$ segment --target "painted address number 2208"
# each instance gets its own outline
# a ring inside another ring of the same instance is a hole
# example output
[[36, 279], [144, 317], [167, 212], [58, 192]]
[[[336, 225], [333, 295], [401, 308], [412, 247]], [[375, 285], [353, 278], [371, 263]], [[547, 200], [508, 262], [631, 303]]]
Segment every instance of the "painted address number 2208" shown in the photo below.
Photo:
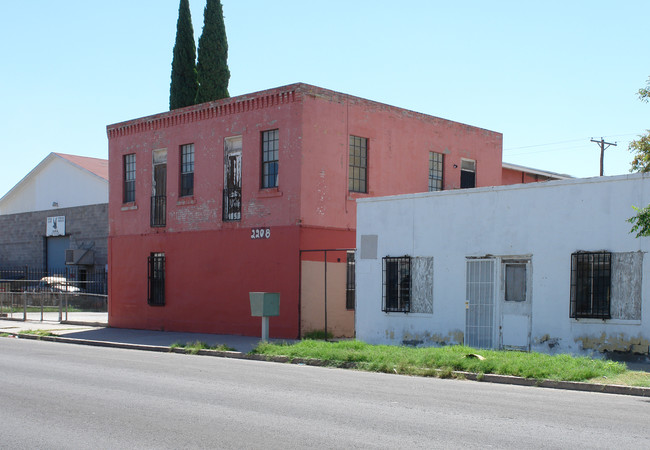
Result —
[[251, 239], [269, 239], [271, 234], [271, 232], [270, 228], [252, 228], [251, 231]]

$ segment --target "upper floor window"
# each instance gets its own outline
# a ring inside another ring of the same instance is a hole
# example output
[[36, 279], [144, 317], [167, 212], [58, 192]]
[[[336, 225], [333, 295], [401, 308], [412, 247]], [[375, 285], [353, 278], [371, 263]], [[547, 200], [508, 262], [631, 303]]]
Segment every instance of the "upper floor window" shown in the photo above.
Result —
[[181, 146], [180, 183], [180, 196], [193, 196], [194, 176], [194, 144], [188, 144]]
[[610, 309], [611, 287], [611, 252], [579, 252], [571, 254], [571, 305], [570, 318], [592, 318], [607, 319], [611, 318]]
[[476, 162], [473, 160], [461, 159], [461, 174], [460, 185], [461, 189], [464, 188], [474, 188], [476, 185]]
[[349, 191], [352, 192], [367, 193], [367, 162], [368, 140], [369, 139], [355, 136], [349, 136]]
[[135, 202], [135, 190], [136, 168], [136, 161], [135, 154], [128, 154], [123, 156], [123, 164], [124, 174], [123, 182], [124, 180], [123, 189], [123, 203]]
[[383, 306], [382, 310], [385, 312], [410, 312], [411, 301], [411, 257], [407, 256], [401, 257], [383, 257]]
[[241, 221], [242, 201], [242, 136], [227, 137], [224, 142], [224, 180], [223, 203], [223, 221]]
[[261, 188], [272, 188], [278, 186], [279, 156], [279, 130], [277, 129], [262, 132], [262, 161], [261, 184]]
[[443, 190], [443, 167], [444, 155], [440, 153], [434, 152], [429, 152], [429, 191], [439, 191]]
[[152, 152], [152, 163], [153, 167], [152, 180], [151, 213], [150, 223], [152, 227], [164, 227], [166, 224], [166, 194], [167, 172], [167, 149], [157, 149]]

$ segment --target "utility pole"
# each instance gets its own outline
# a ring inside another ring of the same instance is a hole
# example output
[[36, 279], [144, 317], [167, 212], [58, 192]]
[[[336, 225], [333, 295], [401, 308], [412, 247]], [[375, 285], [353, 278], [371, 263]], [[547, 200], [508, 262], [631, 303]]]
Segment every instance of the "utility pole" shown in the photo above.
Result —
[[604, 172], [604, 150], [610, 146], [617, 146], [617, 143], [611, 143], [605, 142], [602, 136], [600, 141], [592, 139], [590, 141], [599, 144], [601, 150], [600, 157], [600, 176], [603, 176]]

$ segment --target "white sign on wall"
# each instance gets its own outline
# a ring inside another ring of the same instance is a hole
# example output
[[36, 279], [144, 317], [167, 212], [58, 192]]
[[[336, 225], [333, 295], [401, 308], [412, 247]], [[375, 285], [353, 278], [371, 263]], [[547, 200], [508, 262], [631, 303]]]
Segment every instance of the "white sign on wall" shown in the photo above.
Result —
[[58, 216], [56, 217], [48, 217], [47, 219], [46, 236], [65, 236], [65, 216]]

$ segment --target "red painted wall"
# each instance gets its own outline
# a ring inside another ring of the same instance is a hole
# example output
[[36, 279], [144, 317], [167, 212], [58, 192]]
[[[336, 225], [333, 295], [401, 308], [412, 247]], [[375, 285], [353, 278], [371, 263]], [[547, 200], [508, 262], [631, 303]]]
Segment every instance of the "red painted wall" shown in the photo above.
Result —
[[[281, 293], [280, 312], [282, 319], [270, 318], [270, 337], [294, 337], [298, 336], [299, 228], [295, 227], [274, 227], [269, 239], [250, 240], [250, 230], [241, 229], [217, 232], [205, 231], [161, 234], [144, 236], [109, 237], [110, 264], [109, 307], [110, 326], [121, 328], [142, 328], [159, 330], [219, 333], [259, 336], [261, 331], [261, 318], [250, 316], [249, 291], [277, 292]], [[147, 258], [151, 252], [165, 252], [165, 306], [151, 306], [147, 304]]]
[[553, 178], [541, 175], [534, 174], [526, 172], [520, 170], [516, 170], [507, 168], [502, 168], [502, 184], [505, 185], [537, 182], [546, 181], [554, 179], [562, 179], [560, 178]]
[[[298, 337], [300, 308], [300, 249], [352, 248], [355, 244], [356, 198], [428, 191], [429, 151], [445, 153], [444, 189], [458, 188], [460, 181], [460, 158], [476, 159], [478, 186], [501, 184], [501, 134], [302, 84], [298, 84], [218, 101], [108, 126], [109, 146], [109, 324], [120, 327], [253, 335], [260, 336], [261, 318], [251, 318], [247, 294], [251, 291], [281, 292], [281, 316], [270, 320], [271, 337]], [[226, 222], [222, 221], [222, 191], [224, 184], [224, 138], [242, 135], [242, 221]], [[167, 211], [165, 228], [150, 227], [150, 199], [152, 191], [152, 151], [167, 148]], [[348, 193], [348, 151], [349, 134], [368, 138], [368, 194]], [[261, 132], [279, 129], [279, 188], [260, 189]], [[147, 305], [147, 258], [153, 251], [166, 253], [166, 305], [161, 307]], [[180, 147], [193, 142], [195, 151], [194, 196], [179, 198]], [[123, 155], [136, 153], [136, 201], [123, 205]], [[270, 239], [251, 239], [251, 228], [270, 228]]]

